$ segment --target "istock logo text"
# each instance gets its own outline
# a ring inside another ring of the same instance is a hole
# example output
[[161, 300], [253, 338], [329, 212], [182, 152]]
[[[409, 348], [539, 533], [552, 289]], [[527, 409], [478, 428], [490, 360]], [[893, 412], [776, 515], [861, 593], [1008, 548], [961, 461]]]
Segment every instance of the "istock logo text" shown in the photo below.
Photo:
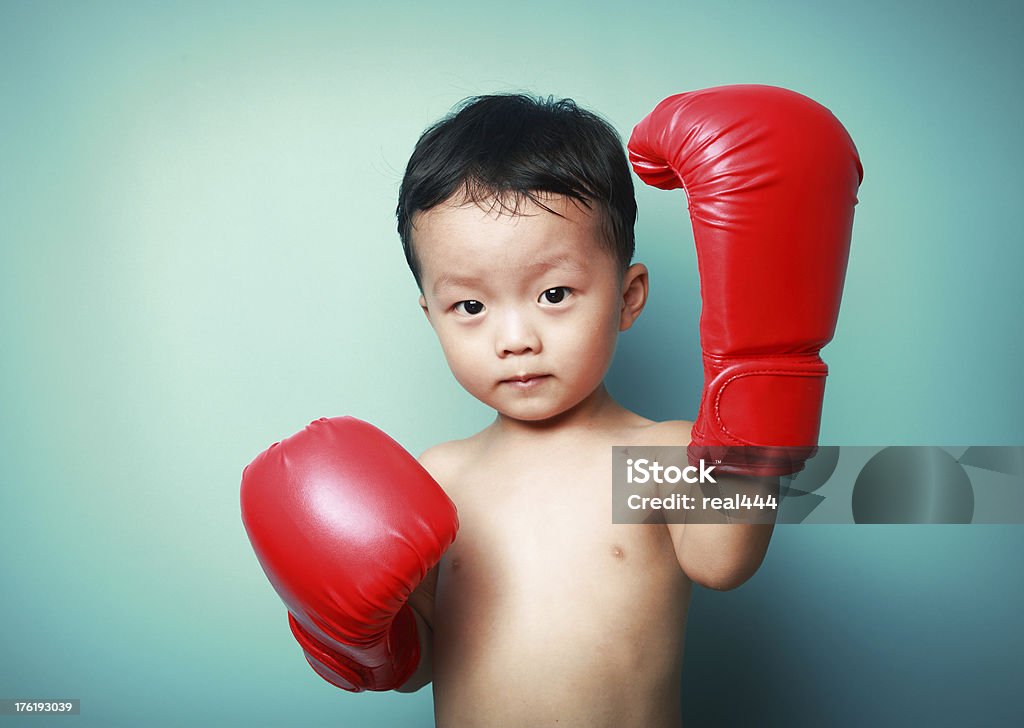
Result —
[[650, 482], [661, 484], [676, 484], [682, 481], [690, 484], [703, 483], [717, 483], [713, 476], [714, 465], [706, 465], [703, 459], [699, 461], [699, 467], [691, 465], [683, 468], [672, 465], [665, 467], [658, 462], [643, 458], [635, 460], [631, 459], [626, 460], [627, 470], [627, 483], [644, 484]]

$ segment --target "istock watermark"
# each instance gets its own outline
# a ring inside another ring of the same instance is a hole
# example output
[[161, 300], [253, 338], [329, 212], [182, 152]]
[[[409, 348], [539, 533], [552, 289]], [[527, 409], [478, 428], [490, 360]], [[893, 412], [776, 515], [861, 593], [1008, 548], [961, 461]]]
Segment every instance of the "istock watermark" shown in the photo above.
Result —
[[699, 483], [717, 483], [713, 476], [714, 465], [709, 465], [703, 460], [699, 460], [699, 466], [688, 465], [681, 467], [675, 465], [663, 466], [660, 462], [646, 458], [635, 459], [630, 458], [626, 460], [627, 472], [627, 484], [644, 484], [651, 482], [658, 484], [676, 484], [683, 482], [694, 484]]
[[[972, 446], [950, 447], [924, 446], [825, 446], [792, 449], [791, 468], [777, 456], [790, 454], [785, 449], [745, 448], [722, 449], [722, 460], [691, 460], [695, 449], [685, 447], [621, 446], [613, 448], [612, 498], [614, 523], [926, 524], [1024, 524], [1024, 446]], [[762, 473], [766, 462], [777, 468], [782, 461], [786, 476], [742, 475], [746, 462], [752, 472]]]

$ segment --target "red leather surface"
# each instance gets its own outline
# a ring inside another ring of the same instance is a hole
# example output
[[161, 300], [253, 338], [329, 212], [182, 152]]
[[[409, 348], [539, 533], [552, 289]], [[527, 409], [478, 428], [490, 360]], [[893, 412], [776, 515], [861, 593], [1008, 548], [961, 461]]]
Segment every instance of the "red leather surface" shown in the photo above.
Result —
[[414, 615], [406, 603], [409, 595], [453, 541], [459, 525], [456, 510], [441, 488], [410, 454], [383, 432], [355, 418], [317, 419], [300, 432], [274, 445], [256, 457], [244, 471], [241, 486], [242, 520], [264, 572], [287, 607], [291, 629], [314, 670], [331, 683], [348, 690], [387, 690], [401, 685], [416, 668], [420, 656]]
[[864, 175], [857, 151], [848, 133], [827, 108], [795, 92], [770, 86], [742, 85], [712, 88], [668, 97], [635, 127], [628, 145], [630, 162], [639, 177], [659, 189], [685, 189], [697, 252], [702, 300], [700, 331], [704, 362], [704, 393], [692, 433], [691, 460], [736, 446], [758, 448], [721, 463], [720, 469], [759, 475], [779, 475], [798, 470], [817, 443], [827, 367], [817, 354], [834, 335], [847, 265], [857, 191]]

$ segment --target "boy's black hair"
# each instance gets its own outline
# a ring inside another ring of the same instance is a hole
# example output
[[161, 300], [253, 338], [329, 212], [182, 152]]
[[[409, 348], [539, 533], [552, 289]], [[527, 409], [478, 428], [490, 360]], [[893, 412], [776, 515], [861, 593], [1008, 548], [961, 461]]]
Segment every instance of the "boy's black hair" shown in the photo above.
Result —
[[522, 94], [501, 94], [472, 97], [463, 101], [456, 110], [423, 132], [410, 158], [401, 185], [397, 209], [398, 229], [408, 264], [421, 290], [420, 271], [412, 240], [414, 214], [433, 208], [457, 193], [478, 204], [490, 203], [514, 214], [526, 199], [550, 211], [539, 193], [564, 195], [601, 214], [604, 242], [624, 271], [628, 267], [634, 253], [635, 195], [628, 164], [619, 136], [611, 125], [593, 113], [578, 107], [572, 99], [536, 98]]

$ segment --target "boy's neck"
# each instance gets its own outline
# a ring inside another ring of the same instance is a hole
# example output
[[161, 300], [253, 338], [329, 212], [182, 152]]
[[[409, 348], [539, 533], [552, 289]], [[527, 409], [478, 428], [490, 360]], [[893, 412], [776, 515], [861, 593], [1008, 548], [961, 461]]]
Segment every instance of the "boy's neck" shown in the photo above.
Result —
[[528, 440], [539, 436], [548, 437], [554, 434], [598, 429], [628, 412], [610, 396], [602, 382], [594, 391], [578, 404], [568, 410], [548, 419], [533, 421], [515, 419], [499, 413], [494, 422], [489, 428], [494, 436], [524, 440]]

